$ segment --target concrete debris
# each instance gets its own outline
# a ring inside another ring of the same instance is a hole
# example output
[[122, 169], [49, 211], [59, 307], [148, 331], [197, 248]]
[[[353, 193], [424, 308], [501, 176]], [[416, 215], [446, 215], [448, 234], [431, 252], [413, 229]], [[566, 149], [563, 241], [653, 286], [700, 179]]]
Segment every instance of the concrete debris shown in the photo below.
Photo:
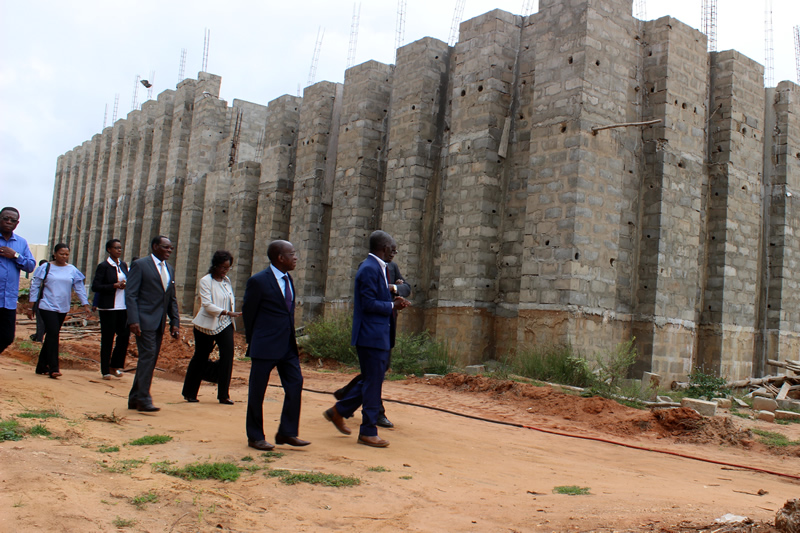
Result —
[[681, 407], [688, 407], [693, 409], [703, 416], [709, 416], [707, 417], [715, 416], [716, 412], [717, 404], [714, 402], [690, 398], [683, 398], [681, 401]]
[[774, 412], [765, 410], [760, 410], [755, 415], [756, 420], [762, 420], [770, 423], [774, 422], [776, 416]]
[[744, 516], [740, 516], [728, 513], [719, 518], [715, 519], [715, 522], [720, 523], [730, 524], [737, 523], [746, 523], [750, 521], [748, 517]]
[[485, 370], [485, 365], [470, 365], [465, 367], [465, 373], [468, 375], [476, 375], [485, 373], [486, 369]]
[[782, 420], [791, 420], [800, 421], [800, 413], [792, 411], [776, 410], [774, 414], [775, 414], [775, 419]]
[[782, 509], [779, 510], [775, 519], [775, 527], [780, 531], [786, 533], [800, 533], [800, 499], [793, 499], [787, 501]]
[[712, 398], [711, 402], [712, 401], [715, 402], [719, 408], [729, 408], [732, 406], [732, 402], [730, 399], [726, 398]]
[[764, 397], [755, 397], [753, 400], [753, 410], [760, 411], [764, 410], [768, 411], [773, 412], [778, 408], [777, 402], [773, 399]]

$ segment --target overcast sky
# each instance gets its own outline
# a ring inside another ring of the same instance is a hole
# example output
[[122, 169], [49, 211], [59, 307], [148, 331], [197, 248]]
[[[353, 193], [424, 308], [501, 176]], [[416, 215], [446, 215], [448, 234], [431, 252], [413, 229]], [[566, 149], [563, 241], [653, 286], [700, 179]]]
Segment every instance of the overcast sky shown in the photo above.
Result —
[[[294, 94], [307, 84], [318, 28], [325, 28], [315, 81], [342, 82], [347, 62], [353, 7], [353, 0], [249, 1], [120, 0], [34, 1], [0, 0], [0, 204], [16, 206], [22, 213], [17, 232], [33, 243], [47, 242], [56, 158], [102, 131], [106, 106], [108, 110], [107, 125], [111, 125], [115, 96], [119, 95], [118, 119], [131, 111], [135, 76], [147, 78], [155, 71], [154, 98], [163, 90], [176, 88], [182, 48], [187, 49], [185, 77], [196, 77], [202, 65], [204, 29], [211, 30], [207, 70], [222, 77], [221, 97], [231, 103], [234, 98], [264, 104], [283, 94]], [[718, 0], [718, 50], [735, 49], [764, 64], [764, 0]], [[362, 2], [355, 64], [372, 59], [386, 63], [395, 62], [397, 0], [375, 0]], [[456, 0], [407, 0], [404, 44], [428, 36], [448, 41]], [[800, 0], [773, 0], [775, 80], [796, 80], [792, 25], [800, 24]], [[670, 15], [698, 29], [701, 19], [701, 0], [646, 0], [646, 19]], [[498, 8], [520, 15], [526, 0], [466, 0], [464, 20]], [[147, 99], [147, 89], [139, 86], [138, 103]]]

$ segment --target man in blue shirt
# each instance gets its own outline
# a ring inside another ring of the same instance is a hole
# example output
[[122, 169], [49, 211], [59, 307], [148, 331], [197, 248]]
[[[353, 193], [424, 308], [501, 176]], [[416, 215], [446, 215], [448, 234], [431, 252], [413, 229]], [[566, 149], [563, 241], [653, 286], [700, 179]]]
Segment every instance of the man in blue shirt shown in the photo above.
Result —
[[20, 271], [31, 272], [35, 269], [36, 263], [30, 251], [27, 241], [13, 231], [19, 223], [19, 213], [17, 209], [12, 207], [4, 207], [0, 212], [0, 354], [14, 341], [16, 320], [17, 303], [19, 288]]

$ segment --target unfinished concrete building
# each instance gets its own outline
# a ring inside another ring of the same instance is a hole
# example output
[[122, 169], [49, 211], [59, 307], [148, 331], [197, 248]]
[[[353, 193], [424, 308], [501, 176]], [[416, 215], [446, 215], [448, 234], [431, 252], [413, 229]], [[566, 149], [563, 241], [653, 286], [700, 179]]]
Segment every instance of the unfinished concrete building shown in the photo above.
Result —
[[705, 35], [670, 16], [647, 22], [632, 18], [632, 0], [540, 0], [540, 12], [524, 17], [496, 10], [462, 23], [456, 46], [428, 37], [398, 49], [394, 66], [371, 61], [346, 70], [344, 84], [320, 82], [305, 89], [303, 97], [281, 96], [265, 106], [237, 100], [230, 105], [218, 98], [221, 78], [205, 72], [184, 81], [57, 159], [50, 239], [71, 244], [75, 266], [89, 273], [104, 256], [103, 243], [111, 237], [122, 239], [126, 258], [147, 254], [150, 237], [160, 233], [172, 238], [180, 307], [187, 314], [194, 308], [195, 286], [215, 249], [228, 248], [237, 259], [231, 274], [240, 301], [248, 275], [267, 267], [266, 244], [276, 238], [290, 238], [301, 255], [295, 275], [300, 323], [350, 303], [355, 270], [367, 252], [367, 235], [376, 228], [388, 230], [400, 244], [397, 262], [413, 286], [413, 307], [401, 313], [401, 329], [428, 330], [451, 343], [463, 363], [475, 363], [527, 345], [567, 342], [586, 353], [635, 337], [640, 356], [635, 369], [657, 372], [669, 379], [683, 377], [695, 367], [731, 378], [764, 374], [766, 359], [796, 358], [800, 347], [800, 251], [797, 196], [800, 179], [800, 88], [789, 81], [764, 90], [762, 66], [734, 51], [708, 53]]

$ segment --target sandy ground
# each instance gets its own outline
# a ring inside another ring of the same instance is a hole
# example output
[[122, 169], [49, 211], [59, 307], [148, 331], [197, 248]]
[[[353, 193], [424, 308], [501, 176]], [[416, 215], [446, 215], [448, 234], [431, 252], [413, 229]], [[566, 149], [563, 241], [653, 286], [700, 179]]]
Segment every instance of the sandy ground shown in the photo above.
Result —
[[[231, 393], [235, 406], [217, 404], [215, 384], [203, 384], [197, 404], [187, 404], [182, 400], [180, 374], [192, 349], [183, 341], [165, 340], [166, 354], [152, 388], [154, 400], [163, 410], [152, 415], [125, 409], [132, 373], [109, 382], [99, 379], [96, 336], [61, 344], [67, 354], [58, 380], [36, 375], [30, 361], [35, 355], [17, 345], [0, 356], [0, 419], [7, 420], [27, 411], [56, 410], [62, 417], [43, 420], [17, 418], [24, 428], [42, 423], [53, 435], [0, 442], [0, 532], [111, 531], [124, 519], [129, 531], [171, 532], [218, 531], [735, 531], [769, 531], [776, 513], [789, 498], [800, 497], [800, 446], [771, 450], [758, 443], [747, 428], [760, 427], [800, 441], [800, 424], [781, 426], [722, 415], [704, 421], [684, 409], [656, 415], [597, 398], [580, 398], [543, 387], [454, 375], [440, 380], [387, 381], [384, 388], [388, 414], [397, 428], [380, 432], [392, 445], [382, 450], [357, 445], [355, 436], [342, 436], [320, 414], [334, 402], [330, 393], [351, 377], [313, 361], [304, 365], [305, 385], [300, 436], [313, 444], [305, 448], [277, 447], [285, 454], [269, 461], [247, 445], [244, 427], [249, 363], [236, 361]], [[181, 466], [196, 462], [229, 462], [261, 469], [243, 472], [238, 481], [186, 480], [152, 471], [152, 465], [162, 460]], [[355, 476], [361, 481], [357, 486], [288, 485], [266, 474], [269, 468]], [[267, 433], [276, 431], [283, 390], [270, 386], [264, 406]], [[754, 519], [756, 525], [738, 530], [714, 522], [727, 513]], [[174, 440], [162, 445], [132, 446], [126, 443], [146, 435], [170, 435]], [[589, 487], [590, 495], [572, 496], [552, 493], [555, 486]], [[131, 499], [151, 492], [157, 501], [135, 506]], [[725, 465], [653, 452], [660, 450], [731, 464]], [[796, 479], [748, 470], [736, 464], [791, 475]], [[119, 471], [128, 459], [142, 461], [123, 473]], [[102, 446], [119, 446], [119, 452], [101, 453]], [[92, 419], [99, 415], [118, 418], [117, 423]], [[587, 437], [651, 449], [639, 450]], [[22, 339], [29, 331], [23, 326], [16, 333]], [[358, 413], [349, 426], [358, 429]]]

